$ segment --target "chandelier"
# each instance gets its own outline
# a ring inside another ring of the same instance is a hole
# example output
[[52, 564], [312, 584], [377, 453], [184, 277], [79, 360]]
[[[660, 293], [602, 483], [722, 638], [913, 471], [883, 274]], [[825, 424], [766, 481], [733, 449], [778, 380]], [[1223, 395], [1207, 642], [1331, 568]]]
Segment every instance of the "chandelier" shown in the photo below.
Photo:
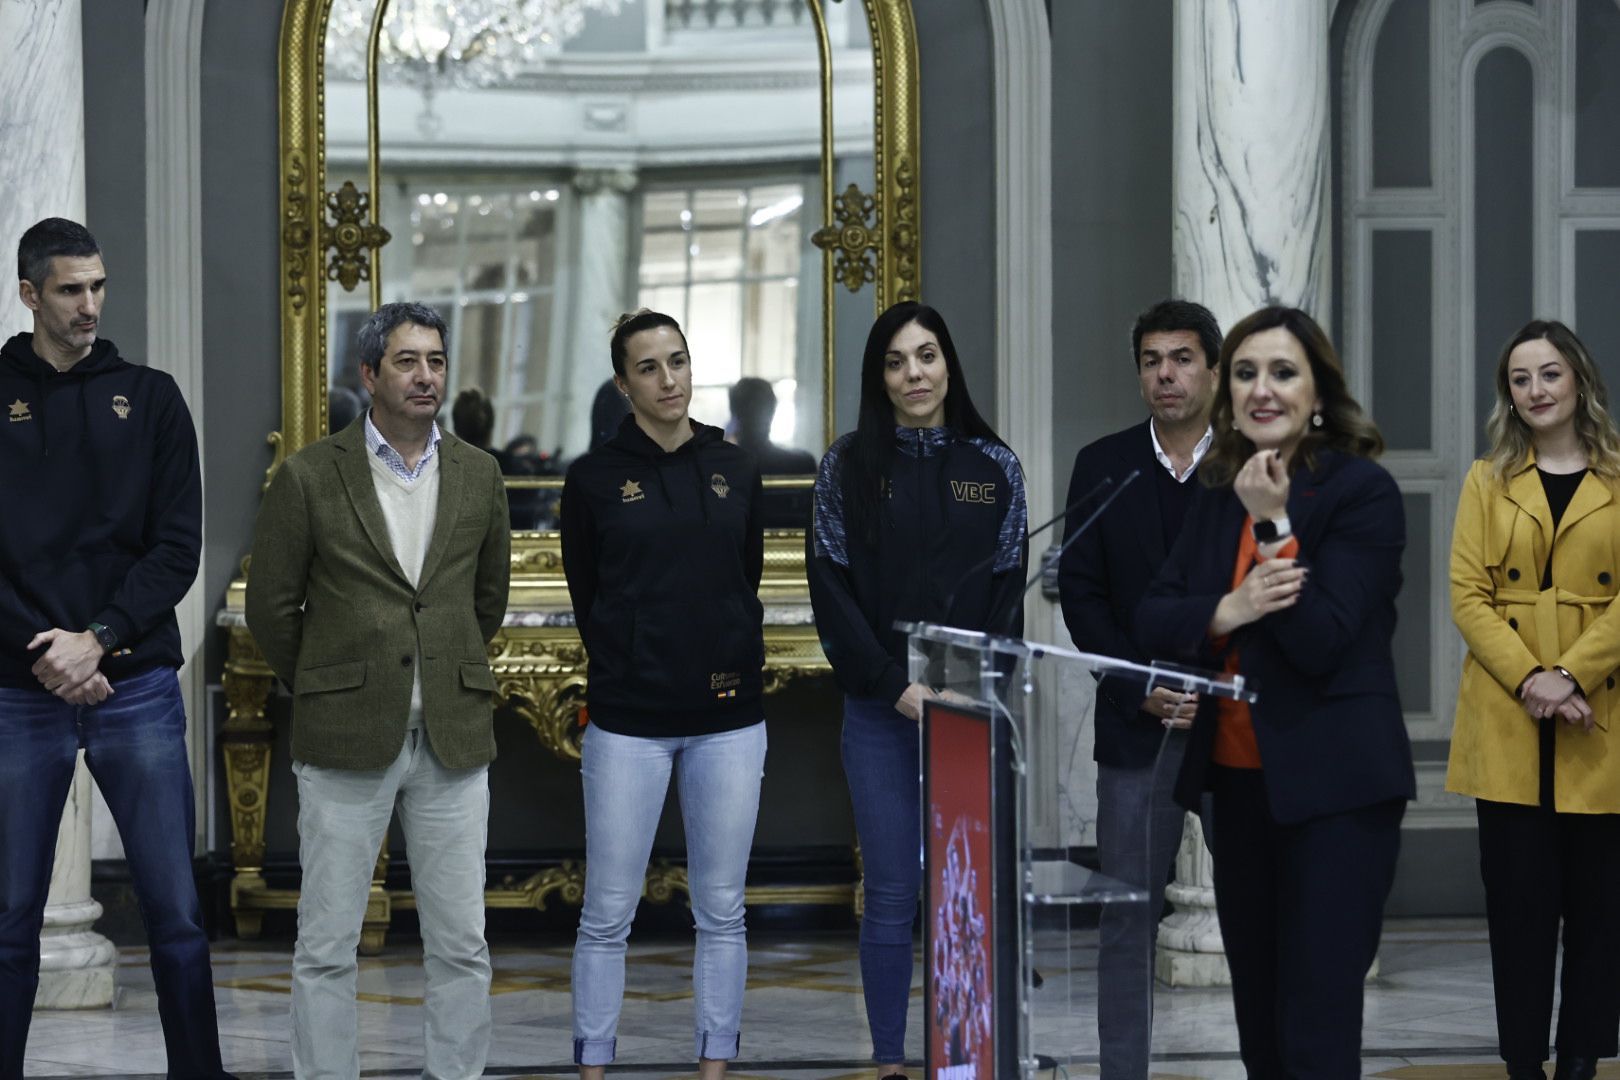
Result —
[[[426, 94], [443, 87], [484, 88], [505, 85], [537, 65], [542, 54], [581, 32], [587, 12], [594, 11], [617, 15], [624, 0], [391, 0], [379, 37], [379, 78], [388, 76], [419, 88]], [[342, 78], [365, 81], [367, 50], [375, 0], [336, 0], [329, 15], [329, 66]]]

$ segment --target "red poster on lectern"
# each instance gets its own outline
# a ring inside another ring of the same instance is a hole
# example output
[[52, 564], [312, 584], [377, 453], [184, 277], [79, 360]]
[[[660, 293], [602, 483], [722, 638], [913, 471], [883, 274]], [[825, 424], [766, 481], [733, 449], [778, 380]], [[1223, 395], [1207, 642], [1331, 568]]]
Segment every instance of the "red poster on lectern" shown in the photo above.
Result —
[[924, 819], [926, 832], [925, 929], [925, 1077], [929, 1080], [994, 1080], [996, 1075], [995, 920], [992, 890], [996, 861], [992, 790], [992, 728], [989, 713], [935, 700], [926, 702], [924, 724]]

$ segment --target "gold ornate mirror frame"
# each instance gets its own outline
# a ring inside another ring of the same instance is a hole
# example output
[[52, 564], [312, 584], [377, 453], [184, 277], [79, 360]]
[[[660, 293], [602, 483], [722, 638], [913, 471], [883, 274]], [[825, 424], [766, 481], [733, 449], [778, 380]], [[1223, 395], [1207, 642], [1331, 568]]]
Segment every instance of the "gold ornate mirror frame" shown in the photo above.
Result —
[[[375, 192], [326, 191], [324, 37], [333, 0], [286, 0], [280, 42], [279, 75], [281, 325], [282, 329], [282, 418], [280, 430], [269, 435], [274, 451], [270, 474], [285, 457], [327, 434], [327, 281], [334, 280], [351, 289], [368, 280], [375, 308], [380, 301], [380, 276], [372, 271], [389, 236], [380, 226]], [[834, 437], [834, 291], [839, 282], [852, 291], [873, 283], [875, 311], [920, 294], [919, 124], [916, 34], [910, 0], [863, 0], [873, 50], [874, 96], [874, 191], [868, 194], [852, 184], [842, 193], [833, 192], [832, 62], [822, 0], [807, 0], [821, 55], [821, 185], [823, 226], [811, 239], [823, 251], [824, 441]], [[381, 0], [372, 25], [368, 70], [370, 117], [369, 175], [374, 189], [377, 175], [376, 70], [377, 38], [389, 0]]]

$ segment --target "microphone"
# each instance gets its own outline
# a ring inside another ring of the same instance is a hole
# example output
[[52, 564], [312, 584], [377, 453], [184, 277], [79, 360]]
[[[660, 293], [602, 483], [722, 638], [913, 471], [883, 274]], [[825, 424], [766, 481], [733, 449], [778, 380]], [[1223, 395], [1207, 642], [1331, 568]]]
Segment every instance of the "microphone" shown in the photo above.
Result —
[[[1066, 519], [1069, 514], [1077, 510], [1114, 483], [1113, 477], [1105, 477], [1089, 491], [1050, 519], [1026, 533], [1026, 543], [1055, 524]], [[956, 595], [962, 585], [976, 574], [992, 564], [999, 555], [999, 551], [992, 551], [991, 555], [972, 566], [962, 574], [947, 595], [943, 608], [944, 618], [948, 623]], [[1126, 482], [1137, 475], [1138, 470], [1133, 472]], [[1020, 595], [1029, 589], [1027, 585]], [[1087, 519], [1087, 526], [1092, 519]]]
[[[1066, 536], [1056, 552], [1042, 559], [1040, 568], [1031, 576], [1019, 593], [1020, 604], [1015, 605], [1009, 616], [1008, 626], [1003, 630], [1003, 637], [1011, 631], [1011, 621], [1019, 611], [1022, 599], [1043, 576], [1047, 567], [1058, 562], [1067, 550], [1101, 515], [1132, 481], [1140, 477], [1141, 469], [1132, 470], [1107, 496], [1071, 535]], [[1112, 478], [1105, 478], [1104, 482], [1058, 516], [1065, 519], [1071, 510], [1076, 509], [1087, 501], [1106, 484], [1112, 483]], [[1030, 534], [1030, 538], [1054, 522], [1050, 522]]]

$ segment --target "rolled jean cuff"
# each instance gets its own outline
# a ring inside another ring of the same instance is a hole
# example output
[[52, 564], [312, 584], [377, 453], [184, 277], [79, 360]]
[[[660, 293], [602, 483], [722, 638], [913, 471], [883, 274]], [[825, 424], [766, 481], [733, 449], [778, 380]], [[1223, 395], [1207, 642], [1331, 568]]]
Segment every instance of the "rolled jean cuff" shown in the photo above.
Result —
[[740, 1032], [723, 1033], [698, 1031], [695, 1037], [696, 1054], [699, 1059], [731, 1061], [738, 1056], [740, 1045]]
[[613, 1063], [616, 1055], [616, 1038], [602, 1039], [589, 1039], [575, 1038], [573, 1044], [574, 1048], [573, 1055], [575, 1064], [583, 1066], [603, 1066]]

